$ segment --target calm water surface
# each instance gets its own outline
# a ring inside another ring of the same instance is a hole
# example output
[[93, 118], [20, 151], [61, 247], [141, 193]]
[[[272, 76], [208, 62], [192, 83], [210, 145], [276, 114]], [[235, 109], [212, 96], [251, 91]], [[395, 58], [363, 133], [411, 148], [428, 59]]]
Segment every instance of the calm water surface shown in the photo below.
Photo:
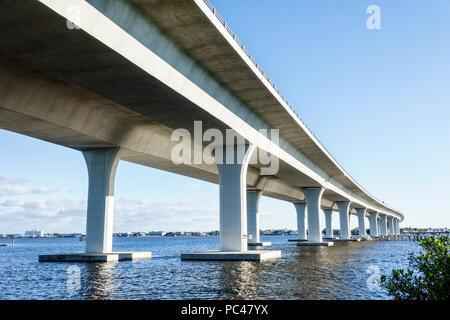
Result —
[[[273, 236], [262, 237], [262, 241], [272, 241], [272, 249], [282, 250], [282, 259], [268, 262], [224, 262], [180, 261], [180, 253], [217, 249], [220, 241], [217, 237], [182, 237], [114, 238], [113, 245], [115, 251], [151, 251], [153, 256], [151, 260], [129, 261], [102, 263], [38, 263], [38, 254], [83, 251], [84, 243], [75, 238], [61, 239], [15, 239], [15, 246], [0, 247], [0, 299], [391, 299], [384, 290], [368, 285], [377, 274], [387, 274], [394, 268], [405, 268], [408, 264], [408, 252], [420, 252], [417, 243], [406, 241], [369, 241], [337, 244], [333, 247], [298, 247], [294, 244], [287, 242], [288, 237]], [[81, 272], [79, 290], [67, 286], [68, 266], [78, 266]], [[9, 239], [1, 239], [0, 243], [10, 243]]]

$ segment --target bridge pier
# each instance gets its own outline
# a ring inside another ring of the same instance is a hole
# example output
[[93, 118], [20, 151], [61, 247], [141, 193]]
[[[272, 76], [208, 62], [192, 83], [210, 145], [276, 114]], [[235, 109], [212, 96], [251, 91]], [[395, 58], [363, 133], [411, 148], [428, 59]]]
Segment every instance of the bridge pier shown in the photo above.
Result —
[[306, 202], [302, 201], [298, 201], [300, 202], [293, 202], [294, 206], [296, 210], [297, 218], [297, 239], [290, 239], [287, 241], [294, 242], [304, 242], [308, 241], [308, 239], [306, 231]]
[[365, 208], [356, 208], [357, 213], [358, 217], [358, 224], [359, 236], [364, 238], [367, 237], [365, 223], [365, 216], [367, 209]]
[[247, 218], [248, 240], [248, 247], [261, 247], [270, 246], [272, 242], [261, 242], [260, 239], [259, 214], [259, 201], [262, 194], [262, 190], [247, 190]]
[[394, 229], [393, 218], [392, 216], [388, 216], [387, 218], [388, 228], [388, 235], [393, 236], [395, 235]]
[[369, 212], [370, 233], [370, 237], [375, 238], [379, 236], [378, 229], [378, 213], [376, 212], [370, 211], [372, 212]]
[[334, 239], [332, 224], [332, 219], [333, 209], [329, 208], [331, 209], [326, 208], [328, 209], [323, 209], [324, 215], [325, 215], [326, 227], [326, 234], [324, 238], [322, 239], [326, 240], [330, 240]]
[[381, 236], [386, 236], [388, 235], [387, 230], [387, 216], [383, 214], [381, 214], [380, 217], [380, 232]]
[[[219, 175], [220, 221], [220, 251], [209, 251], [194, 253], [186, 253], [181, 255], [181, 260], [258, 260], [258, 261], [281, 258], [281, 251], [257, 250], [248, 251], [247, 226], [247, 192], [246, 185], [248, 164], [255, 149], [255, 145], [235, 146], [224, 147], [221, 155], [216, 152], [216, 161]], [[243, 147], [245, 152], [240, 152]]]
[[85, 253], [97, 253], [112, 252], [113, 215], [115, 175], [120, 158], [120, 150], [117, 148], [105, 148], [88, 151], [84, 151], [83, 155], [87, 164], [89, 179], [87, 213], [85, 249]]
[[115, 175], [120, 158], [120, 148], [102, 148], [82, 152], [85, 159], [88, 171], [89, 180], [87, 212], [86, 232], [85, 253], [70, 253], [50, 255], [39, 255], [39, 261], [71, 261], [90, 262], [88, 261], [100, 262], [151, 258], [151, 252], [112, 252], [114, 191]]
[[318, 188], [304, 188], [303, 191], [306, 201], [308, 229], [308, 242], [298, 242], [297, 245], [300, 246], [332, 246], [334, 242], [326, 242], [322, 241], [322, 231], [320, 225], [320, 221], [319, 217], [320, 213], [320, 203], [321, 199], [324, 189], [320, 187]]
[[338, 207], [339, 211], [340, 223], [340, 237], [337, 241], [348, 241], [350, 240], [349, 219], [350, 201], [337, 201], [336, 203]]
[[379, 237], [383, 236], [381, 234], [381, 221], [380, 214], [377, 219], [377, 229], [378, 235]]

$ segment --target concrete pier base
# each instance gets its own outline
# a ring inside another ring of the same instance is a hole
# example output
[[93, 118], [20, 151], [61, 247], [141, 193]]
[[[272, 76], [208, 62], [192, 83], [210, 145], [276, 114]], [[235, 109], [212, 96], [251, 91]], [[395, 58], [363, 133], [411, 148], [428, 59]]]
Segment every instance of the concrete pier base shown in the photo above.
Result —
[[272, 243], [270, 242], [258, 242], [250, 243], [249, 241], [248, 246], [251, 247], [267, 247], [272, 245]]
[[362, 240], [359, 238], [351, 238], [349, 239], [335, 239], [332, 241], [339, 242], [358, 242]]
[[49, 254], [39, 255], [39, 261], [42, 262], [108, 262], [130, 260], [146, 259], [150, 259], [152, 255], [151, 252], [113, 252], [111, 253], [71, 253], [53, 254]]
[[218, 261], [227, 261], [225, 260], [234, 261], [264, 261], [281, 258], [281, 250], [265, 250], [237, 252], [220, 251], [216, 250], [211, 251], [200, 252], [192, 253], [185, 253], [181, 255], [181, 260], [190, 260], [209, 261], [213, 260]]
[[328, 242], [311, 242], [307, 241], [309, 242], [299, 242], [298, 241], [297, 246], [333, 246], [334, 244], [334, 243], [330, 241]]
[[327, 237], [323, 237], [322, 240], [325, 241], [333, 241], [337, 239], [333, 237], [334, 238]]
[[288, 239], [288, 242], [306, 242], [309, 240], [305, 239]]

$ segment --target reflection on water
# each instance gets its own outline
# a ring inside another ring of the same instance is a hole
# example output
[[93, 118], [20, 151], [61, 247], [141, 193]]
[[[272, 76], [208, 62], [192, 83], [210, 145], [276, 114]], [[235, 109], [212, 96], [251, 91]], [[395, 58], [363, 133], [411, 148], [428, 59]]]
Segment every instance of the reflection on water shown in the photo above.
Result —
[[105, 263], [85, 263], [85, 278], [82, 282], [80, 293], [82, 295], [89, 299], [113, 299], [115, 292], [120, 285], [120, 281], [116, 281], [116, 272], [115, 267], [118, 262], [109, 262]]
[[[184, 238], [114, 238], [114, 249], [118, 251], [152, 251], [154, 257], [150, 260], [97, 263], [38, 263], [37, 256], [41, 253], [48, 253], [82, 251], [82, 243], [77, 243], [76, 239], [17, 239], [15, 248], [0, 248], [0, 299], [389, 299], [385, 291], [377, 287], [368, 285], [368, 279], [375, 272], [380, 272], [376, 276], [387, 273], [394, 268], [407, 268], [409, 252], [416, 252], [420, 249], [416, 243], [405, 241], [386, 241], [339, 243], [332, 247], [298, 247], [292, 243], [288, 243], [286, 237], [271, 237], [264, 240], [273, 242], [272, 249], [282, 250], [282, 259], [265, 262], [221, 262], [181, 261], [179, 256], [183, 252], [215, 249], [218, 245], [218, 237]], [[68, 288], [68, 269], [71, 265], [79, 269], [79, 285], [77, 289]]]
[[219, 279], [220, 285], [224, 289], [225, 299], [252, 299], [258, 295], [259, 288], [255, 285], [258, 281], [256, 278], [258, 274], [257, 269], [260, 263], [245, 261], [237, 261], [235, 262], [228, 262], [224, 264], [218, 262], [220, 271]]

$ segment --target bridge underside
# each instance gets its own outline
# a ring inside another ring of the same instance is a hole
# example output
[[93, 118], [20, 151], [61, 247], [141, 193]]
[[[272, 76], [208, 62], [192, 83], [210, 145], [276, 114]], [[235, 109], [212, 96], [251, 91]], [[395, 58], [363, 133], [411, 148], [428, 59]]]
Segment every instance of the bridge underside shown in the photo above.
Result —
[[[0, 13], [0, 56], [4, 82], [13, 81], [4, 87], [2, 108], [7, 110], [1, 122], [2, 128], [80, 150], [109, 146], [120, 146], [126, 150], [122, 159], [215, 183], [218, 182], [217, 167], [205, 165], [175, 166], [169, 160], [173, 142], [169, 141], [172, 129], [184, 128], [193, 133], [194, 121], [202, 121], [203, 130], [214, 128], [223, 131], [231, 127], [227, 123], [201, 108], [189, 98], [173, 89], [85, 31], [67, 28], [67, 20], [39, 1], [20, 2], [2, 0], [1, 4], [3, 9]], [[298, 188], [322, 186], [320, 182], [280, 158], [280, 169], [268, 185], [274, 189], [265, 191], [266, 195], [285, 200], [305, 200], [304, 196]], [[148, 2], [134, 1], [137, 6], [154, 19], [186, 49], [189, 44], [174, 36], [174, 29], [170, 31], [169, 25], [177, 21], [185, 23], [188, 15], [197, 6], [189, 1], [168, 5], [160, 1], [153, 0]], [[331, 207], [334, 202], [348, 199], [333, 188], [325, 188], [323, 207]], [[195, 38], [189, 37], [191, 46], [201, 40], [194, 31], [185, 29], [185, 33], [194, 34]], [[274, 128], [280, 128], [280, 135], [292, 135], [282, 122]], [[92, 1], [99, 5], [104, 3], [107, 10], [118, 10], [111, 3], [103, 1]], [[332, 178], [346, 185], [344, 176], [335, 173]], [[267, 114], [273, 109], [271, 105], [254, 112]], [[148, 9], [153, 7], [162, 13], [159, 17], [149, 13]], [[276, 193], [276, 184], [277, 179], [284, 189]], [[204, 34], [210, 43], [212, 36], [210, 30]], [[363, 191], [355, 191], [355, 195], [364, 197]], [[204, 17], [191, 16], [199, 23]], [[222, 48], [221, 44], [214, 42], [211, 46]], [[8, 124], [8, 117], [15, 119], [13, 124]], [[16, 81], [23, 86], [20, 94], [18, 88]], [[202, 61], [208, 57], [193, 55]], [[249, 185], [254, 185], [256, 178], [249, 180]], [[250, 120], [252, 115], [248, 114], [243, 120]], [[310, 150], [305, 141], [302, 148]], [[23, 125], [19, 124], [17, 117], [21, 118]], [[283, 115], [280, 109], [277, 114]]]
[[[193, 122], [200, 120], [211, 125], [214, 121], [217, 128], [223, 130], [227, 128], [224, 124], [204, 115], [193, 117], [190, 109], [180, 110], [171, 103], [170, 94], [167, 102], [157, 102], [154, 110], [152, 101], [147, 103], [146, 114], [154, 115], [158, 120], [121, 105], [93, 91], [36, 68], [28, 62], [18, 58], [4, 49], [0, 51], [0, 81], [2, 88], [0, 92], [0, 128], [82, 151], [92, 149], [119, 146], [124, 149], [121, 159], [127, 161], [171, 172], [218, 184], [217, 166], [204, 164], [176, 165], [171, 161], [171, 151], [176, 143], [170, 140], [174, 128], [185, 128], [193, 132]], [[282, 200], [293, 201], [305, 200], [301, 188], [319, 186], [315, 181], [281, 161], [278, 175], [269, 178], [264, 187], [264, 195]], [[248, 187], [256, 186], [259, 176], [259, 169], [253, 166], [248, 173]], [[343, 198], [329, 191], [330, 200], [323, 198], [323, 206], [328, 207], [332, 206], [334, 200]], [[161, 120], [165, 112], [173, 115], [174, 120], [167, 123]], [[118, 87], [113, 87], [110, 91], [120, 91], [126, 93], [127, 89], [118, 82]], [[167, 127], [168, 123], [175, 127]]]
[[[107, 45], [86, 31], [68, 28], [66, 19], [38, 1], [0, 1], [0, 83], [0, 128], [82, 151], [86, 158], [104, 159], [93, 165], [87, 161], [91, 181], [96, 182], [100, 179], [91, 179], [93, 172], [103, 172], [104, 167], [111, 169], [119, 159], [214, 183], [221, 183], [221, 224], [227, 225], [221, 230], [221, 234], [231, 233], [230, 239], [241, 239], [236, 242], [221, 238], [221, 248], [237, 248], [242, 251], [242, 239], [246, 232], [245, 213], [240, 212], [245, 204], [245, 196], [241, 193], [247, 190], [261, 190], [263, 195], [292, 202], [309, 202], [308, 220], [318, 217], [320, 207], [339, 209], [337, 204], [347, 201], [353, 204], [341, 215], [356, 214], [356, 209], [363, 206], [354, 195], [347, 194], [291, 155], [279, 148], [279, 170], [275, 175], [262, 177], [258, 165], [245, 166], [245, 177], [239, 176], [241, 168], [222, 168], [214, 164], [173, 164], [171, 157], [172, 148], [178, 143], [170, 140], [174, 129], [183, 128], [194, 134], [194, 121], [201, 121], [203, 131], [212, 128], [222, 131], [232, 128], [249, 141], [256, 130], [247, 123], [256, 117], [251, 111], [240, 118], [206, 92], [212, 88], [200, 88], [146, 48], [130, 40], [135, 47], [130, 52], [120, 51], [128, 36], [117, 28], [112, 41], [107, 30], [101, 35], [113, 42]], [[113, 177], [100, 177], [104, 194], [94, 201], [88, 200], [88, 225], [100, 228], [112, 227], [107, 223], [99, 223], [112, 218], [112, 193], [107, 186], [115, 181]], [[89, 221], [90, 209], [100, 207], [104, 218]], [[350, 185], [345, 175], [337, 174], [333, 177], [345, 188]], [[93, 251], [104, 253], [110, 248], [105, 235], [102, 248]], [[241, 196], [240, 203], [234, 211], [226, 206]], [[361, 190], [355, 190], [356, 196], [366, 197], [365, 201], [374, 201]], [[281, 136], [293, 136], [287, 127], [280, 132]], [[306, 194], [318, 191], [319, 197], [308, 199]], [[104, 17], [99, 16], [105, 26], [115, 27]], [[320, 231], [318, 222], [313, 225], [318, 239], [322, 238], [316, 233]], [[236, 185], [223, 186], [228, 178]], [[313, 152], [307, 143], [302, 149]], [[273, 109], [269, 107], [258, 111], [263, 113]], [[112, 229], [99, 232], [108, 235]], [[118, 150], [116, 155], [110, 155], [111, 151]], [[312, 205], [317, 200], [313, 214]], [[256, 153], [261, 146], [256, 144]], [[193, 151], [195, 142], [191, 141]]]

